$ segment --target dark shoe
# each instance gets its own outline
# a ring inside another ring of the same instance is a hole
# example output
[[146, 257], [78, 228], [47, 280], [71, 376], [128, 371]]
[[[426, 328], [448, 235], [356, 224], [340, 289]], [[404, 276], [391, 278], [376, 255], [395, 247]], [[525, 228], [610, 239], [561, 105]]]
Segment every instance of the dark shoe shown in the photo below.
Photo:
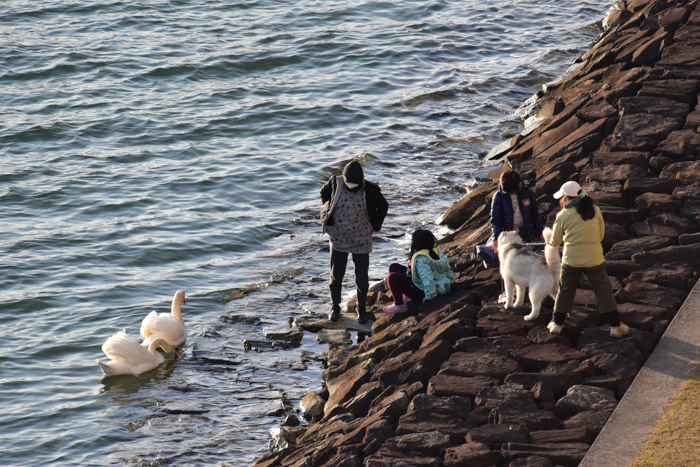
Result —
[[368, 316], [366, 312], [367, 311], [361, 310], [357, 312], [357, 319], [359, 324], [363, 325], [367, 323], [368, 321]]
[[337, 321], [340, 315], [340, 309], [338, 308], [333, 308], [331, 312], [329, 313], [328, 318], [330, 321], [335, 322]]

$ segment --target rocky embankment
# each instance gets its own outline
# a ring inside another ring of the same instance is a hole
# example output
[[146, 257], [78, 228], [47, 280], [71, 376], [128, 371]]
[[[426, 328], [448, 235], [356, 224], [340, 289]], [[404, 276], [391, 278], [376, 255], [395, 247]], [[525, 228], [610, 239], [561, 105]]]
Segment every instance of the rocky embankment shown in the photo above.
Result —
[[[700, 264], [700, 106], [700, 9], [697, 1], [632, 0], [619, 3], [600, 42], [584, 57], [580, 67], [541, 96], [540, 124], [530, 133], [517, 136], [490, 155], [517, 169], [537, 194], [543, 216], [551, 226], [559, 207], [551, 195], [567, 180], [576, 180], [599, 201], [607, 225], [603, 249], [623, 321], [633, 329], [624, 339], [612, 339], [597, 310], [595, 299], [584, 278], [576, 298], [576, 305], [560, 337], [549, 334], [545, 327], [551, 316], [551, 300], [535, 323], [522, 320], [530, 307], [506, 310], [496, 302], [502, 287], [498, 270], [484, 270], [473, 249], [489, 237], [489, 203], [497, 182], [484, 183], [446, 212], [442, 222], [460, 227], [441, 243], [457, 273], [457, 293], [428, 303], [397, 317], [376, 314], [371, 336], [358, 345], [337, 346], [328, 353], [323, 389], [304, 398], [302, 405], [309, 428], [284, 428], [281, 435], [291, 446], [258, 459], [256, 467], [385, 466], [577, 466], [696, 282]], [[382, 283], [369, 296], [375, 311], [391, 300]]]

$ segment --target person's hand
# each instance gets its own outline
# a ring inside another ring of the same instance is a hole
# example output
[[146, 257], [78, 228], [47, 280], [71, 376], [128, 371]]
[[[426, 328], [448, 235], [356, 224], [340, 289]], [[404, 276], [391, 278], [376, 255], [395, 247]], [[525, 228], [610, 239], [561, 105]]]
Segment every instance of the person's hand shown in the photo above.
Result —
[[495, 240], [492, 245], [493, 248], [495, 253], [498, 253], [498, 242], [499, 241]]

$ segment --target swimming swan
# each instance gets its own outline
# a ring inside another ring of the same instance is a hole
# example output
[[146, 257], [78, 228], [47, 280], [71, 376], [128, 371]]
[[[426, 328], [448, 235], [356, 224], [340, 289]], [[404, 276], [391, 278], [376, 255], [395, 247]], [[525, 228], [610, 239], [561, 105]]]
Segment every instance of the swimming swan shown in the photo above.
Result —
[[108, 338], [102, 346], [102, 349], [106, 356], [110, 358], [109, 362], [105, 363], [99, 360], [96, 361], [106, 376], [130, 374], [137, 375], [152, 370], [164, 362], [164, 357], [156, 350], [159, 346], [169, 353], [173, 352], [175, 348], [159, 338], [152, 341], [147, 347], [143, 346], [135, 339], [127, 335], [125, 331], [121, 331]]
[[181, 305], [185, 303], [185, 290], [178, 290], [174, 295], [170, 314], [166, 313], [159, 314], [154, 311], [145, 317], [142, 323], [140, 330], [141, 335], [145, 338], [143, 345], [147, 346], [155, 339], [160, 338], [172, 346], [177, 347], [185, 341], [187, 334], [187, 330], [181, 315]]

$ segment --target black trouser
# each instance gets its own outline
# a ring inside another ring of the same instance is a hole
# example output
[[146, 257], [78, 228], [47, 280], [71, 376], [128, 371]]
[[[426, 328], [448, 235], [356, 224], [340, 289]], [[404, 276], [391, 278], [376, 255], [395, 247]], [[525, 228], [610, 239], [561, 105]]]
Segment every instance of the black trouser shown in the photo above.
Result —
[[[342, 282], [345, 274], [347, 263], [349, 253], [334, 251], [331, 245], [330, 264], [330, 289], [333, 306], [333, 310], [339, 308], [341, 300]], [[369, 287], [368, 273], [369, 265], [369, 254], [357, 254], [353, 253], [352, 258], [354, 266], [355, 281], [357, 289], [357, 293], [358, 311], [365, 311], [366, 305], [366, 299]]]
[[559, 283], [559, 290], [555, 302], [553, 321], [558, 325], [563, 325], [567, 314], [572, 310], [576, 293], [582, 272], [584, 272], [590, 283], [595, 295], [599, 310], [607, 319], [611, 326], [616, 327], [620, 325], [620, 318], [609, 277], [606, 270], [606, 264], [603, 263], [597, 266], [584, 268], [573, 267], [563, 263]]

